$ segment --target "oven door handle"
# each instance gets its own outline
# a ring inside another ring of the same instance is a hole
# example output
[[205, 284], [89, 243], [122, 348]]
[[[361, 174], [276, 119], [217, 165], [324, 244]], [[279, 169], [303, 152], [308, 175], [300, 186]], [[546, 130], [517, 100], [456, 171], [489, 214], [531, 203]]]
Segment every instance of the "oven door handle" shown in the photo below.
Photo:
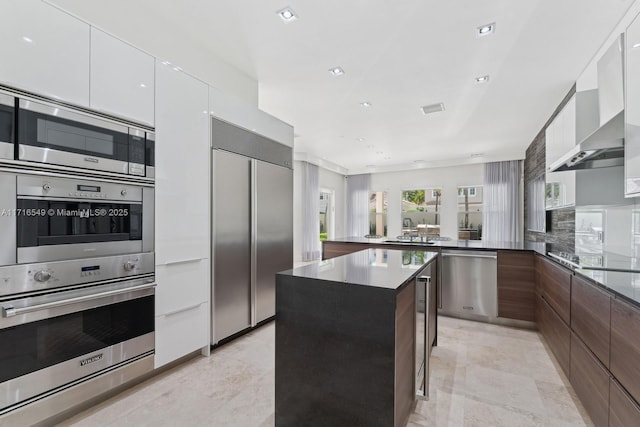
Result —
[[2, 316], [6, 318], [24, 314], [63, 306], [88, 301], [94, 300], [106, 297], [114, 296], [147, 289], [153, 288], [157, 285], [155, 283], [151, 284], [147, 284], [109, 291], [76, 297], [63, 300], [19, 308], [16, 308], [11, 305], [2, 306]]

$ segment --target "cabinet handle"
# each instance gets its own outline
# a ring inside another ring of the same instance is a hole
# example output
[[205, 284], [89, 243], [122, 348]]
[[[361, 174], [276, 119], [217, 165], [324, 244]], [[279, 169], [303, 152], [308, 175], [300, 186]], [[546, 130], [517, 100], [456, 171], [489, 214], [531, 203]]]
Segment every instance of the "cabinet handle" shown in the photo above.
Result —
[[199, 307], [203, 303], [200, 303], [193, 305], [175, 310], [170, 312], [168, 312], [163, 316], [167, 317], [172, 316], [177, 314], [195, 309]]
[[183, 264], [187, 263], [198, 262], [207, 258], [198, 257], [200, 258], [193, 258], [181, 260], [171, 261], [165, 263], [164, 265], [172, 265]]
[[497, 259], [497, 255], [476, 255], [462, 254], [442, 253], [443, 258], [444, 257], [458, 257], [465, 258], [463, 257], [472, 258], [495, 259]]

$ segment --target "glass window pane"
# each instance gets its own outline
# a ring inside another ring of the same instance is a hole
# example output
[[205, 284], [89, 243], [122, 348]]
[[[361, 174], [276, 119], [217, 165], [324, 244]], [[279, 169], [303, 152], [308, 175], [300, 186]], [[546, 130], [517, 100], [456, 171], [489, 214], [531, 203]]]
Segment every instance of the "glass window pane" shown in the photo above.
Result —
[[463, 187], [458, 187], [458, 216], [457, 220], [458, 226], [458, 240], [481, 240], [482, 234], [482, 186], [465, 186]]
[[383, 237], [387, 237], [387, 209], [388, 207], [387, 192], [370, 192], [369, 209], [369, 234]]
[[442, 197], [442, 188], [427, 188], [425, 189], [415, 189], [403, 191], [401, 196], [402, 202], [402, 234], [405, 235], [413, 233], [422, 234], [429, 236], [436, 237], [440, 235], [440, 220]]

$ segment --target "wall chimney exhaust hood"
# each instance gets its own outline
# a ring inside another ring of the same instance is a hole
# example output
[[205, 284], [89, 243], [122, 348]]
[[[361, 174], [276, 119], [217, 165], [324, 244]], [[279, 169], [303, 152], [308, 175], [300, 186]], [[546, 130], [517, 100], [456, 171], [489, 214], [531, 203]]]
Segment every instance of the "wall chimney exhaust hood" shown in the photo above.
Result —
[[620, 111], [619, 113], [602, 126], [596, 130], [550, 166], [551, 172], [561, 171], [587, 169], [602, 167], [622, 166], [624, 162], [624, 112]]
[[[560, 171], [587, 169], [605, 167], [622, 166], [624, 162], [624, 102], [623, 79], [623, 35], [621, 34], [597, 63], [598, 81], [598, 101], [599, 123], [594, 124], [597, 128], [567, 153], [551, 164], [550, 171]], [[576, 115], [580, 113], [581, 109], [577, 108]]]

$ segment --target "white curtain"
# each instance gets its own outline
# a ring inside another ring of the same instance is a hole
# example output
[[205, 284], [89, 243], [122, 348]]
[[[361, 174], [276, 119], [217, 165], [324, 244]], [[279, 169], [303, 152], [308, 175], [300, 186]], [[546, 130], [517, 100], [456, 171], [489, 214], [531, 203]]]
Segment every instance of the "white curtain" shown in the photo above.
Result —
[[318, 166], [305, 162], [301, 162], [301, 171], [302, 183], [301, 187], [302, 193], [302, 261], [311, 261], [320, 259], [320, 254], [321, 246], [320, 242], [319, 203], [320, 192], [319, 185], [319, 173]]
[[347, 236], [356, 236], [360, 237], [369, 234], [369, 205], [369, 192], [370, 174], [363, 174], [359, 175], [351, 175], [347, 177]]
[[520, 240], [520, 217], [519, 213], [520, 195], [521, 161], [516, 160], [512, 161], [496, 162], [485, 164], [485, 170], [483, 196], [483, 224], [482, 241], [500, 242], [505, 241], [516, 242]]

